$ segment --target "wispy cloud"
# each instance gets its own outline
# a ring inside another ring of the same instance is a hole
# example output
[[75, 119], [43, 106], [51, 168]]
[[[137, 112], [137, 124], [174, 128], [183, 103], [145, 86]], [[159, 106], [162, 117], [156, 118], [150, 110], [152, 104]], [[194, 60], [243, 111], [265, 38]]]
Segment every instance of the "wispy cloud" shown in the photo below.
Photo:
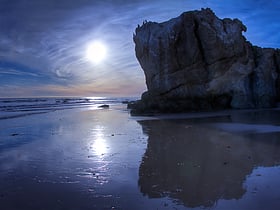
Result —
[[39, 75], [35, 73], [25, 72], [23, 72], [18, 70], [12, 69], [1, 68], [0, 66], [0, 76], [1, 74], [4, 75], [2, 74], [7, 75], [11, 75], [22, 76], [26, 76], [39, 77]]

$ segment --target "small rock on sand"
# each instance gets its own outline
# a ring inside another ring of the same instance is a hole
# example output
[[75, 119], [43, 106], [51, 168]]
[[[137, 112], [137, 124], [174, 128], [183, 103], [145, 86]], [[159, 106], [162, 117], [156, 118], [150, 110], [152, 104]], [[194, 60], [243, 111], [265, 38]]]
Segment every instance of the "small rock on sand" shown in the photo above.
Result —
[[109, 105], [105, 104], [103, 105], [98, 106], [98, 108], [105, 108], [103, 109], [109, 108]]

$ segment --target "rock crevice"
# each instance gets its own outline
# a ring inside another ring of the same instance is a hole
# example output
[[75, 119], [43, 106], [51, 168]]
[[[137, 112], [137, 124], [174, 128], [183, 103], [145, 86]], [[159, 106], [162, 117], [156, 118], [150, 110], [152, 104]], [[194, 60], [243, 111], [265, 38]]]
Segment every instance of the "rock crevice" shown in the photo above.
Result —
[[275, 49], [266, 48], [262, 48], [254, 46], [241, 34], [247, 30], [240, 20], [227, 18], [223, 19], [219, 19], [211, 9], [203, 9], [199, 11], [185, 12], [178, 17], [162, 23], [149, 22], [145, 21], [142, 26], [137, 26], [133, 39], [135, 43], [135, 48], [136, 56], [144, 72], [146, 80], [147, 90], [142, 96], [141, 100], [130, 105], [134, 113], [161, 112], [178, 112], [194, 110], [208, 110], [224, 108], [266, 108], [275, 106], [280, 97], [279, 73], [280, 71], [280, 51]]

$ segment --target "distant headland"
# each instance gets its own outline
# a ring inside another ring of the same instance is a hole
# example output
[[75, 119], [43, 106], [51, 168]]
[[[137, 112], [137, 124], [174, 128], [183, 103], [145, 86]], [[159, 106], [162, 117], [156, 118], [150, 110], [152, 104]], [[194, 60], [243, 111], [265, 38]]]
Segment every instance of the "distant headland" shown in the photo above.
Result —
[[250, 108], [270, 108], [275, 106], [280, 99], [280, 49], [264, 48], [254, 46], [241, 34], [247, 30], [241, 21], [237, 19], [219, 19], [211, 9], [207, 8], [199, 11], [191, 11], [183, 13], [178, 17], [162, 23], [150, 22], [144, 21], [142, 25], [137, 27], [133, 38], [135, 43], [135, 48], [136, 56], [145, 74], [147, 88], [147, 92], [143, 93], [141, 100], [128, 104], [134, 114], [177, 112], [181, 112], [224, 109], [233, 108], [237, 109]]

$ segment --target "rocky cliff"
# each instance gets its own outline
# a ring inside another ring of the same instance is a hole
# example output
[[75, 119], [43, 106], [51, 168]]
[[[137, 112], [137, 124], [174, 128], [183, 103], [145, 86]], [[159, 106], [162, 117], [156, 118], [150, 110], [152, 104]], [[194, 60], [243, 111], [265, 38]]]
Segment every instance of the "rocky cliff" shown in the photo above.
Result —
[[134, 37], [136, 56], [145, 74], [147, 87], [148, 91], [143, 94], [140, 101], [129, 105], [133, 113], [160, 112], [180, 112], [194, 110], [207, 110], [229, 108], [266, 108], [275, 106], [280, 97], [280, 80], [278, 75], [280, 71], [280, 50], [256, 47], [246, 40], [242, 33], [246, 31], [246, 28], [239, 19], [219, 19], [211, 9], [203, 9], [200, 11], [192, 11], [183, 13], [178, 17], [162, 23], [148, 22], [145, 21], [142, 26], [137, 27]]

